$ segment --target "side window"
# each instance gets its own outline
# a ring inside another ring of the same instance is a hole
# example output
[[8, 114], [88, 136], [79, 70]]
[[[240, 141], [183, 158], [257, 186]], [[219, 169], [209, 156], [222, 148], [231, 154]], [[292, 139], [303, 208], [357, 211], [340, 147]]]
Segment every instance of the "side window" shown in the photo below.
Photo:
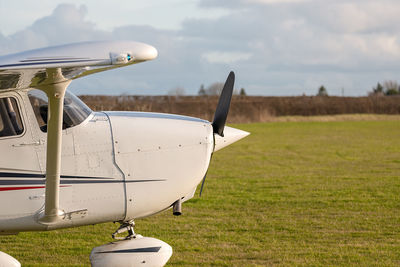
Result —
[[[65, 94], [64, 102], [63, 123], [62, 128], [64, 129], [72, 127], [78, 125], [86, 119], [91, 113], [91, 109], [84, 104], [80, 99], [67, 91]], [[31, 89], [28, 93], [29, 98], [34, 112], [40, 128], [42, 132], [47, 132], [48, 99], [47, 96], [43, 91], [35, 89]]]
[[6, 97], [4, 98], [0, 98], [0, 137], [13, 136], [19, 135], [23, 133], [23, 127], [21, 118], [17, 103], [15, 99], [11, 97]]
[[40, 128], [43, 132], [47, 132], [47, 112], [48, 100], [46, 94], [42, 91], [34, 89], [34, 90], [29, 91], [28, 95], [36, 118]]

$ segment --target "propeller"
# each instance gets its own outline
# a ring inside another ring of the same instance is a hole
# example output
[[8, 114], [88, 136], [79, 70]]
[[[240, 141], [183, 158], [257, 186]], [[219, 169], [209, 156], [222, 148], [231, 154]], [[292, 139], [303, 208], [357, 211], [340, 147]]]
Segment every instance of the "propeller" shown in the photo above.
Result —
[[214, 118], [212, 123], [213, 131], [219, 135], [223, 137], [224, 136], [223, 132], [229, 110], [231, 99], [232, 97], [235, 78], [235, 75], [233, 71], [231, 71], [227, 78], [220, 96], [219, 100], [214, 116]]
[[[220, 96], [212, 124], [214, 134], [218, 134], [222, 137], [225, 137], [223, 133], [230, 106], [233, 90], [235, 78], [235, 75], [233, 71], [231, 71], [228, 76]], [[200, 192], [200, 196], [201, 198], [207, 174], [207, 171], [202, 181]], [[211, 162], [212, 153], [210, 160]]]

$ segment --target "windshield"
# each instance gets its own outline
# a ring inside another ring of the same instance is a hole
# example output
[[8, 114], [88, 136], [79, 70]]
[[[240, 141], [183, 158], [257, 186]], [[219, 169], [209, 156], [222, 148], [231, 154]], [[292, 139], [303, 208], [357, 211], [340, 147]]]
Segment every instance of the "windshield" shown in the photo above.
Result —
[[[91, 113], [91, 109], [84, 104], [80, 99], [71, 93], [66, 90], [64, 101], [63, 124], [63, 129], [69, 128], [77, 125], [84, 121]], [[47, 132], [47, 125], [48, 103], [48, 99], [46, 94], [42, 90], [33, 89], [28, 92], [28, 95], [40, 128], [43, 132]]]

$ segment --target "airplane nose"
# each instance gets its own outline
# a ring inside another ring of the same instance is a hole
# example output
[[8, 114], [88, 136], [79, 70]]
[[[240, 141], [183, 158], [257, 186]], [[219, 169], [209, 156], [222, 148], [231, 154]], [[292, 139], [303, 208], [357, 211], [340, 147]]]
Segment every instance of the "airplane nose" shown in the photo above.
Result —
[[158, 55], [158, 53], [157, 49], [150, 45], [144, 44], [143, 45], [140, 50], [136, 51], [134, 54], [134, 56], [135, 60], [146, 61], [155, 59]]
[[215, 143], [214, 152], [219, 150], [249, 135], [251, 133], [242, 130], [226, 126], [225, 125], [224, 132], [224, 138], [217, 134], [214, 134], [215, 138]]

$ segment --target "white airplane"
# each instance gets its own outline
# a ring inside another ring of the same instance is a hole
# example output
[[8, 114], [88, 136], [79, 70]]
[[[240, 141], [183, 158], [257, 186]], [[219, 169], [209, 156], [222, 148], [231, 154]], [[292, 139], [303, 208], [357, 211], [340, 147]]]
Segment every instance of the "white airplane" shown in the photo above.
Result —
[[[120, 222], [121, 226], [111, 236], [120, 240], [93, 249], [90, 258], [92, 266], [163, 266], [172, 254], [172, 248], [161, 240], [137, 235], [134, 231], [134, 220], [152, 215], [172, 207], [174, 215], [181, 214], [181, 203], [191, 198], [202, 180], [201, 192], [212, 153], [248, 135], [245, 131], [225, 126], [234, 84], [234, 72], [229, 75], [218, 104], [213, 122], [191, 117], [157, 113], [135, 112], [94, 112], [75, 96], [66, 90], [72, 80], [95, 73], [151, 60], [157, 57], [157, 49], [141, 42], [112, 42], [87, 42], [33, 50], [0, 57], [0, 234], [7, 235], [25, 231], [43, 231], [108, 222]], [[4, 252], [0, 252], [0, 266], [20, 266], [18, 261]], [[126, 231], [128, 236], [120, 237]]]

